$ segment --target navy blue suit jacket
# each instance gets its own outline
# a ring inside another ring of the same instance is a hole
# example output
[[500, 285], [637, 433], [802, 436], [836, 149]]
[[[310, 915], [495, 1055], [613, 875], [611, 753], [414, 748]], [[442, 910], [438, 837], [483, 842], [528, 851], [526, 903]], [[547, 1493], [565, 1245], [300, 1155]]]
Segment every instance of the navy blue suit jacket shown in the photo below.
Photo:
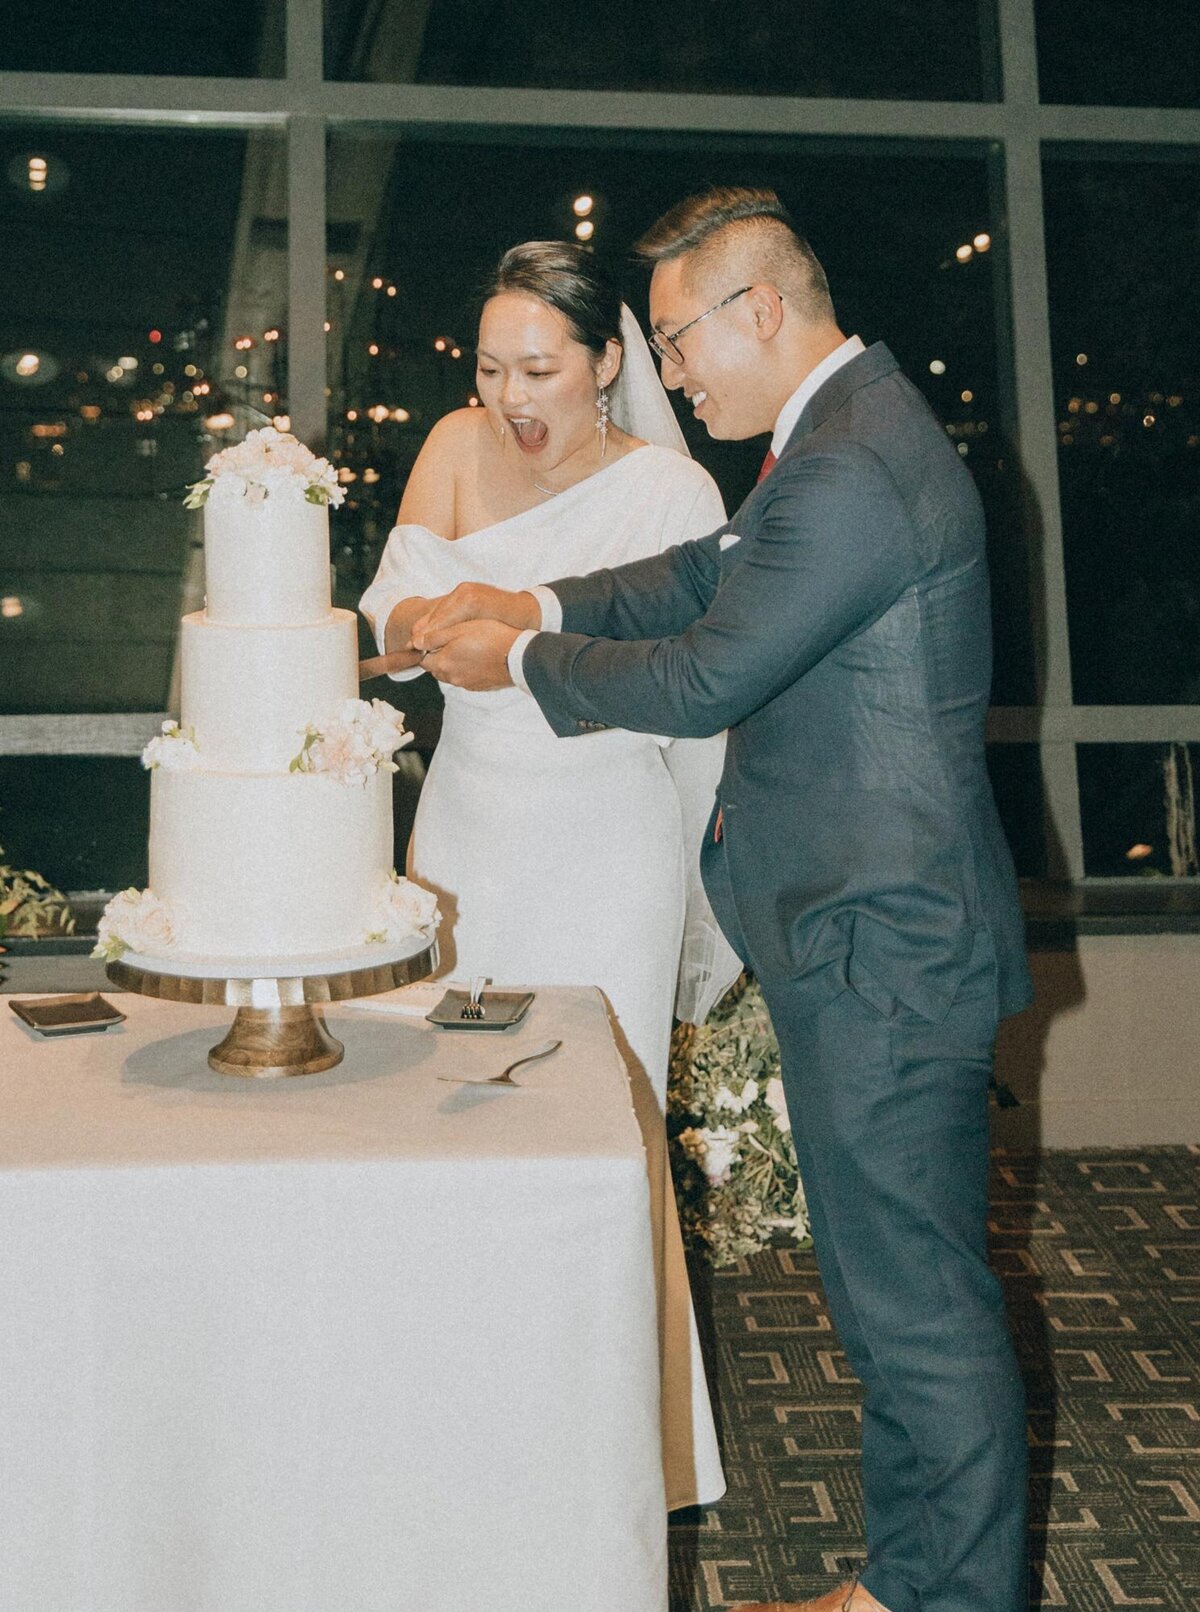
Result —
[[880, 343], [839, 369], [811, 398], [775, 467], [723, 529], [644, 561], [551, 584], [563, 604], [563, 632], [536, 635], [523, 657], [528, 685], [555, 731], [566, 737], [608, 725], [675, 736], [730, 733], [719, 797], [724, 835], [707, 834], [702, 867], [713, 906], [731, 941], [764, 982], [787, 983], [816, 1008], [848, 984], [874, 1002], [896, 999], [934, 1023], [947, 1013], [980, 930], [992, 941], [1000, 1014], [1026, 1006], [1030, 994], [1016, 881], [984, 765], [984, 729], [991, 675], [990, 615], [983, 514], [972, 479], [929, 408]]

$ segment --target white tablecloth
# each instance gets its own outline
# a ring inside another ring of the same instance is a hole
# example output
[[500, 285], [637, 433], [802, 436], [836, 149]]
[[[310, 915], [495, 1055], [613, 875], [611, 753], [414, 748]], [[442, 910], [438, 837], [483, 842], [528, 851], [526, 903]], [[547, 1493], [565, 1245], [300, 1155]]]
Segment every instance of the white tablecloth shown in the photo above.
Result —
[[[343, 1007], [327, 1011], [347, 1058], [329, 1073], [269, 1083], [218, 1076], [204, 1062], [232, 1012], [115, 995], [129, 1022], [104, 1034], [42, 1041], [4, 1007], [0, 1021], [0, 1575], [3, 1606], [27, 1612], [623, 1612], [661, 1612], [666, 1605], [666, 1526], [660, 1453], [658, 1349], [646, 1155], [598, 992], [545, 989], [517, 1032], [472, 1037]], [[550, 1034], [564, 1038], [561, 1052], [526, 1071], [527, 1089], [489, 1090], [438, 1083], [437, 1072], [492, 1071]]]

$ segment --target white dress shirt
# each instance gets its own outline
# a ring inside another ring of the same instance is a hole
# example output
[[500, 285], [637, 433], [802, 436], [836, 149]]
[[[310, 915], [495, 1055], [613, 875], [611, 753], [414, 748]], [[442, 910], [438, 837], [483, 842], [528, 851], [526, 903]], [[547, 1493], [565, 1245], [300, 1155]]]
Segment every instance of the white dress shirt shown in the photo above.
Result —
[[[859, 335], [852, 335], [810, 371], [784, 405], [777, 418], [772, 437], [771, 450], [777, 457], [781, 454], [805, 407], [814, 394], [839, 369], [865, 350], [865, 345]], [[560, 600], [549, 586], [538, 585], [529, 590], [538, 601], [541, 613], [540, 631], [559, 632], [562, 628], [562, 608]], [[523, 673], [523, 658], [526, 646], [535, 635], [535, 630], [529, 629], [520, 633], [511, 646], [507, 659], [509, 673], [515, 686], [529, 692]]]

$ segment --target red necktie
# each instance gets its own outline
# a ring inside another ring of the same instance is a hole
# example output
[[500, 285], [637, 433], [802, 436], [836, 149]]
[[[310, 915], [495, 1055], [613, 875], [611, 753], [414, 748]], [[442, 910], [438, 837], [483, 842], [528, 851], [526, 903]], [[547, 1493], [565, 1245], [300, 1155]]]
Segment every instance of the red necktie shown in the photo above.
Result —
[[773, 450], [768, 450], [758, 474], [757, 480], [756, 484], [761, 482], [771, 471], [777, 462], [777, 457]]

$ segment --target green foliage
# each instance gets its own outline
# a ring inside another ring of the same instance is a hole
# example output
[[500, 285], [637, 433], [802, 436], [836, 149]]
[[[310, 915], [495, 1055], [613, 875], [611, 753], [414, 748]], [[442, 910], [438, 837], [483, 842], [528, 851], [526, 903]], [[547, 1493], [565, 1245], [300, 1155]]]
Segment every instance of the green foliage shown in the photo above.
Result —
[[801, 1243], [809, 1241], [808, 1219], [780, 1077], [779, 1051], [758, 984], [745, 975], [701, 1026], [678, 1025], [673, 1038], [669, 1077], [667, 1126], [685, 1240], [706, 1252], [715, 1267], [728, 1264], [762, 1248], [781, 1234]]
[[[65, 897], [38, 873], [30, 870], [18, 870], [0, 861], [0, 936], [22, 936], [59, 935], [73, 933], [75, 922]], [[5, 853], [0, 846], [0, 858]]]

